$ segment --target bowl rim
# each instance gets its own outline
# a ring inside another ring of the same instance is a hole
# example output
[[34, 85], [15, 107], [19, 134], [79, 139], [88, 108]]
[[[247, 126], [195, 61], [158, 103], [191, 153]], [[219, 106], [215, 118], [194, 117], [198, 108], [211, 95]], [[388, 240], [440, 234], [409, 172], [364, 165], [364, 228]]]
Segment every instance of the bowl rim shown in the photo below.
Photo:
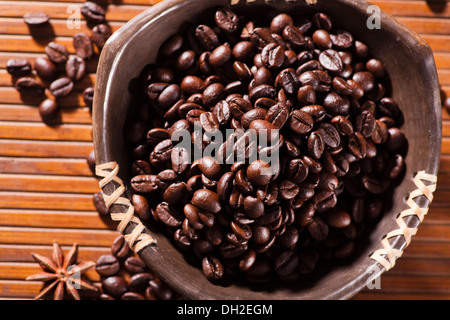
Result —
[[[108, 86], [113, 76], [122, 54], [138, 31], [168, 12], [177, 9], [197, 0], [165, 0], [144, 11], [128, 22], [112, 35], [103, 48], [98, 65], [92, 116], [93, 120], [93, 138], [97, 165], [108, 162], [113, 161], [108, 144], [103, 133], [108, 126], [106, 114], [108, 109], [110, 92]], [[421, 55], [422, 59], [418, 62], [424, 78], [431, 83], [439, 84], [433, 53], [430, 47], [418, 34], [399, 22], [391, 15], [381, 10], [381, 16], [383, 27], [392, 30], [399, 30], [399, 38]], [[429, 133], [437, 137], [436, 144], [432, 145], [424, 170], [430, 174], [437, 175], [439, 166], [442, 130], [441, 112], [439, 92], [438, 88], [427, 97], [427, 107], [436, 118], [436, 126], [430, 128], [435, 132]], [[375, 273], [368, 270], [362, 273], [351, 282], [343, 285], [341, 289], [327, 295], [323, 299], [348, 299], [360, 291], [366, 284], [369, 278], [376, 278], [387, 270], [373, 259], [367, 266], [376, 266]], [[334, 0], [345, 5], [351, 6], [362, 14], [368, 16], [367, 9], [371, 4], [364, 0]], [[184, 288], [179, 292], [187, 297], [195, 299], [209, 299], [203, 292]], [[156, 249], [150, 246], [143, 249], [139, 254], [148, 264], [148, 256], [156, 254]], [[394, 240], [393, 245], [403, 249], [406, 242], [401, 236]], [[171, 279], [164, 279], [171, 287], [176, 287], [178, 281]], [[132, 225], [126, 228], [125, 233], [129, 233], [134, 229]], [[417, 227], [421, 223], [413, 221], [412, 227]], [[263, 0], [254, 4], [264, 4]], [[230, 297], [230, 299], [237, 299], [240, 297]], [[230, 2], [223, 0], [224, 4]], [[295, 1], [293, 5], [299, 4]], [[426, 203], [427, 208], [430, 203]]]

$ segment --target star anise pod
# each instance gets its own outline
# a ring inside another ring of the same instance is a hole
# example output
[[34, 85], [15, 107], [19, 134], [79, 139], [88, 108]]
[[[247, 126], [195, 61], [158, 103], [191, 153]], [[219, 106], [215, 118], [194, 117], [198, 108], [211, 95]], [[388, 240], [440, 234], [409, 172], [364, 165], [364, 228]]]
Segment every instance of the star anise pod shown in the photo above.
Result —
[[65, 289], [75, 300], [80, 300], [80, 296], [77, 289], [83, 289], [97, 291], [97, 288], [91, 284], [81, 279], [81, 275], [96, 265], [92, 261], [76, 263], [78, 252], [78, 245], [75, 243], [71, 249], [65, 257], [59, 244], [55, 241], [53, 245], [53, 250], [52, 259], [32, 252], [32, 256], [39, 264], [44, 272], [37, 273], [26, 278], [26, 280], [43, 281], [48, 285], [35, 297], [36, 300], [41, 298], [54, 289], [54, 300], [63, 300]]

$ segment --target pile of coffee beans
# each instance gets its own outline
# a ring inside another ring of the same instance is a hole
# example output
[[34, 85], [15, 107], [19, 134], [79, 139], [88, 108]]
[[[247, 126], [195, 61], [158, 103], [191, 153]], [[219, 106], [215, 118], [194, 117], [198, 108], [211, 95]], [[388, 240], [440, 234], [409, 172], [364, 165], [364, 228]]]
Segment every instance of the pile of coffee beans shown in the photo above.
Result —
[[101, 293], [99, 298], [103, 300], [166, 300], [178, 299], [181, 297], [152, 273], [146, 265], [144, 261], [131, 251], [123, 236], [119, 235], [113, 242], [111, 246], [111, 254], [107, 254], [100, 256], [96, 262], [96, 271], [101, 277]]
[[[85, 2], [80, 9], [92, 31], [90, 36], [83, 32], [75, 34], [73, 38], [73, 45], [76, 55], [70, 55], [68, 49], [62, 44], [55, 42], [48, 43], [45, 48], [45, 56], [39, 57], [35, 60], [34, 67], [27, 59], [21, 58], [10, 59], [7, 63], [7, 70], [12, 76], [15, 87], [25, 100], [29, 98], [39, 99], [39, 113], [44, 123], [51, 125], [60, 123], [59, 105], [58, 100], [67, 96], [74, 90], [75, 83], [81, 80], [87, 72], [87, 65], [86, 61], [91, 60], [97, 56], [112, 33], [111, 28], [105, 20], [105, 10], [99, 5], [93, 2]], [[24, 15], [24, 21], [33, 32], [37, 34], [50, 23], [49, 16], [42, 12], [31, 12]], [[83, 93], [83, 100], [88, 107], [92, 107], [94, 87], [87, 87]]]
[[[382, 215], [389, 203], [391, 191], [402, 178], [405, 166], [406, 138], [401, 129], [402, 113], [397, 103], [389, 95], [389, 79], [382, 61], [371, 57], [368, 46], [334, 24], [329, 15], [320, 12], [308, 17], [295, 17], [286, 13], [268, 13], [264, 18], [239, 15], [228, 8], [220, 8], [199, 25], [185, 26], [161, 45], [157, 60], [142, 72], [141, 79], [143, 103], [133, 109], [125, 132], [132, 159], [130, 186], [134, 191], [132, 202], [141, 220], [154, 224], [153, 219], [164, 227], [179, 249], [196, 256], [206, 278], [214, 282], [237, 275], [254, 282], [291, 281], [311, 272], [319, 265], [351, 257], [357, 250], [359, 241]], [[262, 159], [251, 160], [251, 147], [239, 139], [224, 139], [222, 150], [244, 143], [244, 161], [225, 162], [221, 154], [196, 159], [184, 148], [178, 148], [176, 136], [188, 131], [193, 148], [199, 145], [204, 152], [213, 142], [211, 132], [225, 133], [226, 129], [244, 132], [249, 129], [267, 133], [278, 130], [279, 141], [271, 147], [256, 146], [258, 154], [279, 152], [279, 164], [270, 175], [263, 173], [272, 166]], [[194, 130], [196, 123], [204, 130], [199, 134]]]

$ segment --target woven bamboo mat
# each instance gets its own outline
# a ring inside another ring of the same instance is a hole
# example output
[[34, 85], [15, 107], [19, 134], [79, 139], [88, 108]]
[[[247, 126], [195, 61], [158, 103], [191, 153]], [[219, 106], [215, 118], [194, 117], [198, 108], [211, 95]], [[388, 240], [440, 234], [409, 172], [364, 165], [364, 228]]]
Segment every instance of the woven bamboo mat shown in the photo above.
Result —
[[[42, 282], [23, 281], [27, 276], [38, 271], [39, 267], [32, 259], [31, 252], [49, 255], [53, 240], [57, 240], [66, 251], [76, 241], [80, 246], [80, 260], [94, 260], [109, 251], [113, 240], [118, 234], [116, 230], [99, 216], [92, 203], [92, 193], [99, 191], [98, 182], [89, 169], [86, 158], [93, 148], [91, 132], [91, 114], [82, 101], [81, 93], [83, 89], [95, 83], [95, 63], [88, 64], [89, 75], [76, 85], [75, 92], [61, 101], [62, 117], [63, 124], [57, 127], [49, 127], [42, 123], [36, 107], [23, 102], [11, 83], [11, 77], [5, 70], [7, 60], [14, 57], [25, 57], [32, 62], [43, 54], [45, 45], [52, 40], [64, 44], [73, 53], [71, 36], [80, 31], [67, 29], [66, 22], [68, 5], [81, 4], [83, 0], [41, 1], [0, 1], [0, 299], [32, 299], [42, 287]], [[423, 224], [395, 268], [381, 277], [381, 289], [363, 290], [354, 299], [450, 299], [450, 115], [443, 111], [443, 140], [440, 172], [438, 178], [438, 187], [432, 207]], [[392, 14], [400, 21], [419, 33], [430, 45], [434, 52], [442, 89], [450, 96], [450, 2], [443, 0], [425, 1], [421, 0], [375, 1], [371, 2]], [[114, 30], [158, 0], [103, 0], [95, 2], [109, 4], [106, 17]], [[26, 12], [43, 10], [50, 15], [52, 28], [45, 31], [37, 37], [32, 37], [22, 18]], [[89, 29], [83, 21], [81, 31], [89, 33]], [[100, 280], [94, 271], [89, 276], [95, 281]]]

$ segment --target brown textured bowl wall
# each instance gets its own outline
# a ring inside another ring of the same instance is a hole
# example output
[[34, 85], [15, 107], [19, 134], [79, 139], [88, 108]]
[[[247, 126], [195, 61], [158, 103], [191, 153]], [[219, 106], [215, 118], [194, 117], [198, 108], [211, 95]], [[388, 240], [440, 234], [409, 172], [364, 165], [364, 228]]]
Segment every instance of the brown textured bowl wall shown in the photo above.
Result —
[[[382, 236], [397, 228], [395, 221], [398, 214], [406, 208], [405, 197], [416, 188], [412, 180], [416, 172], [423, 170], [430, 174], [437, 175], [441, 143], [441, 114], [438, 78], [431, 49], [420, 37], [385, 13], [381, 12], [381, 29], [370, 30], [366, 27], [368, 2], [357, 0], [319, 0], [314, 8], [301, 1], [287, 1], [275, 0], [270, 2], [258, 1], [249, 4], [244, 1], [233, 7], [237, 11], [254, 10], [268, 6], [285, 12], [308, 14], [319, 11], [329, 14], [337, 25], [352, 32], [355, 37], [368, 45], [372, 55], [384, 63], [391, 80], [393, 97], [399, 104], [405, 117], [403, 128], [409, 143], [406, 161], [406, 173], [403, 181], [393, 192], [393, 205], [369, 235], [367, 241], [355, 258], [344, 264], [338, 264], [331, 268], [326, 268], [307, 281], [275, 287], [256, 287], [238, 283], [227, 286], [218, 286], [210, 283], [203, 275], [201, 269], [188, 263], [185, 258], [159, 230], [150, 226], [151, 233], [157, 240], [157, 245], [145, 248], [140, 255], [160, 278], [188, 298], [199, 299], [347, 299], [362, 289], [370, 277], [375, 276], [373, 266], [380, 267], [369, 255], [380, 247]], [[119, 175], [125, 182], [129, 181], [128, 170], [130, 163], [125, 150], [123, 131], [125, 116], [132, 100], [129, 88], [145, 66], [156, 59], [159, 46], [187, 20], [194, 21], [205, 9], [230, 5], [230, 0], [166, 0], [144, 12], [126, 24], [111, 37], [102, 51], [98, 71], [93, 114], [93, 131], [97, 165], [115, 160], [121, 168]], [[405, 244], [401, 238], [396, 245], [400, 248]], [[413, 225], [419, 223], [412, 220]]]

